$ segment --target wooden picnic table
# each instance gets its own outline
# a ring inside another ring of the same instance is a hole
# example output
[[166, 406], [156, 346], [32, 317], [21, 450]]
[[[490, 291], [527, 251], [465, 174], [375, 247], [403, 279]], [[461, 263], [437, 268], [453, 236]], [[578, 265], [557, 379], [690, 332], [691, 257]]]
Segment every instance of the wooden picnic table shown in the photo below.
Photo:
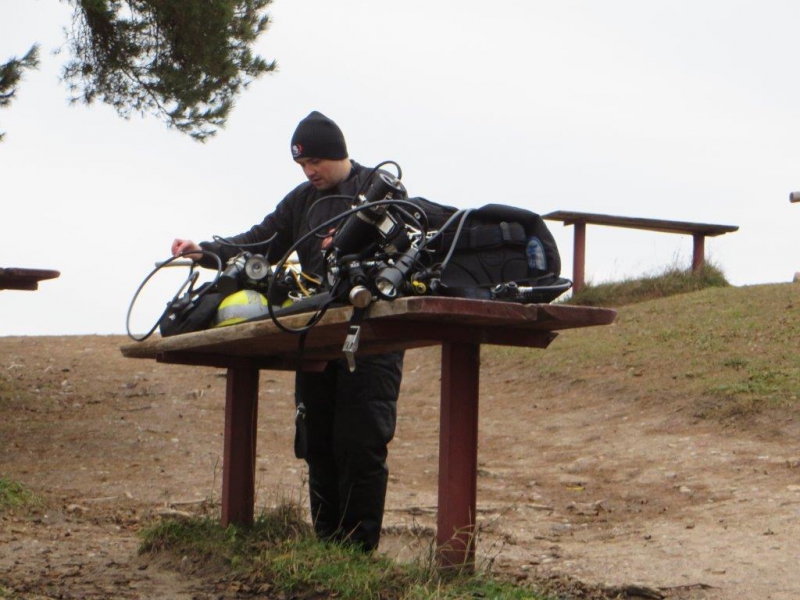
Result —
[[585, 281], [586, 224], [592, 224], [670, 233], [687, 234], [693, 236], [693, 248], [692, 271], [698, 271], [704, 264], [705, 246], [705, 237], [711, 237], [737, 231], [738, 226], [689, 222], [657, 219], [629, 217], [571, 211], [556, 211], [543, 215], [543, 219], [564, 222], [565, 226], [574, 225], [573, 282], [573, 292], [579, 292]]
[[55, 270], [15, 268], [4, 268], [0, 267], [0, 290], [6, 290], [4, 289], [33, 291], [38, 290], [38, 281], [56, 278], [60, 276], [60, 272]]
[[[374, 353], [436, 345], [442, 345], [437, 534], [437, 555], [442, 565], [473, 565], [475, 548], [480, 344], [489, 344], [547, 348], [560, 330], [608, 324], [615, 320], [616, 312], [610, 309], [547, 304], [526, 305], [502, 302], [438, 297], [417, 297], [372, 303], [362, 321], [358, 353]], [[301, 358], [298, 351], [298, 336], [283, 331], [270, 320], [254, 321], [237, 325], [125, 345], [120, 349], [125, 357], [157, 360], [164, 363], [221, 367], [227, 369], [222, 486], [222, 525], [253, 523], [259, 369], [288, 369], [323, 370], [328, 360], [342, 358], [342, 346], [350, 326], [351, 306], [330, 309], [307, 336]], [[308, 313], [283, 317], [280, 323], [291, 328], [301, 328], [308, 320]]]

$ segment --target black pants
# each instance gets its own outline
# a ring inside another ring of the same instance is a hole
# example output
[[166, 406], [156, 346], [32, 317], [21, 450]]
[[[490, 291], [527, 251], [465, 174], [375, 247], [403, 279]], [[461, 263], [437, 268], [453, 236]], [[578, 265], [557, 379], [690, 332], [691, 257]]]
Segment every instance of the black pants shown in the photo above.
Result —
[[351, 373], [344, 360], [332, 361], [323, 373], [296, 373], [296, 402], [305, 408], [304, 426], [305, 442], [299, 450], [308, 463], [309, 475], [310, 508], [317, 537], [351, 543], [369, 551], [374, 550], [379, 542], [388, 477], [387, 446], [394, 436], [396, 421], [396, 406], [402, 375], [403, 352], [357, 357], [355, 371]]

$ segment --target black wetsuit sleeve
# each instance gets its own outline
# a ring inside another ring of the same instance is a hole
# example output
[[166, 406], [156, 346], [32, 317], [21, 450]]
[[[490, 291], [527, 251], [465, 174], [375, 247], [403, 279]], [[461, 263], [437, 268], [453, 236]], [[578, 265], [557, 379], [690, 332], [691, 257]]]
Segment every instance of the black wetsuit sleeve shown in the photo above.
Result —
[[[247, 248], [250, 252], [264, 254], [268, 252], [267, 257], [271, 262], [277, 262], [291, 246], [295, 237], [295, 233], [299, 228], [299, 220], [302, 208], [297, 187], [281, 201], [273, 212], [269, 214], [259, 223], [242, 233], [225, 238], [232, 244], [251, 244], [273, 240], [268, 244]], [[219, 243], [215, 241], [206, 241], [199, 244], [201, 248], [218, 255], [222, 260], [223, 264], [240, 252], [239, 248]], [[204, 257], [199, 264], [209, 267], [215, 267], [215, 261], [209, 257]]]

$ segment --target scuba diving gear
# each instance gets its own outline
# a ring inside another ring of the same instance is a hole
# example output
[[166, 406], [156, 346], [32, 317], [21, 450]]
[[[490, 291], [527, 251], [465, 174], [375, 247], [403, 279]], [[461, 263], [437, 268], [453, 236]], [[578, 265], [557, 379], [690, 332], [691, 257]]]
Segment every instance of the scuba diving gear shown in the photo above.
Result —
[[[130, 338], [136, 341], [144, 341], [152, 335], [157, 328], [161, 328], [162, 335], [171, 335], [204, 329], [210, 325], [222, 295], [215, 292], [215, 286], [222, 271], [222, 261], [216, 254], [206, 251], [201, 251], [203, 258], [207, 258], [216, 267], [216, 274], [213, 281], [206, 283], [195, 289], [199, 274], [195, 269], [197, 262], [180, 260], [185, 256], [197, 254], [197, 251], [186, 251], [157, 264], [141, 283], [133, 296], [126, 315], [126, 330]], [[149, 330], [143, 335], [134, 334], [131, 330], [131, 316], [136, 302], [147, 283], [162, 269], [168, 267], [186, 266], [190, 266], [188, 275], [162, 313]]]
[[225, 269], [221, 274], [217, 285], [222, 294], [232, 294], [243, 287], [254, 289], [261, 287], [266, 288], [271, 271], [269, 263], [263, 255], [243, 251], [229, 260]]
[[214, 327], [222, 327], [253, 319], [268, 313], [266, 308], [267, 300], [263, 294], [251, 289], [242, 289], [229, 295], [222, 300], [217, 309], [214, 321]]
[[540, 216], [530, 211], [504, 205], [490, 204], [478, 209], [464, 211], [455, 233], [447, 224], [440, 230], [439, 235], [429, 241], [428, 247], [438, 254], [447, 253], [429, 278], [432, 295], [454, 296], [478, 299], [530, 303], [551, 301], [569, 289], [571, 281], [560, 277], [561, 260], [554, 238]]
[[[236, 322], [270, 318], [283, 331], [305, 334], [319, 321], [330, 306], [349, 305], [362, 312], [376, 299], [393, 300], [404, 296], [435, 295], [513, 302], [550, 302], [570, 288], [572, 282], [560, 277], [561, 261], [555, 241], [541, 217], [530, 211], [506, 205], [490, 204], [477, 209], [460, 210], [421, 198], [407, 198], [397, 164], [389, 160], [369, 170], [353, 162], [350, 176], [327, 196], [307, 182], [292, 191], [262, 223], [241, 235], [199, 244], [203, 250], [200, 264], [224, 260], [227, 267], [219, 273], [213, 291], [225, 298], [245, 289], [266, 295], [266, 301], [247, 305], [251, 311], [234, 317]], [[280, 314], [294, 314], [305, 310], [313, 313], [305, 326], [291, 329], [280, 322]], [[346, 341], [345, 349], [351, 358], [357, 348], [358, 330], [353, 330]], [[300, 275], [286, 264], [295, 251], [306, 271]], [[176, 298], [170, 313], [186, 312], [187, 301]], [[186, 327], [170, 328], [166, 322], [162, 336], [187, 331]], [[397, 167], [398, 178], [380, 169], [386, 163]], [[262, 254], [250, 253], [249, 246], [267, 245]], [[308, 224], [313, 214], [323, 219], [313, 227]], [[216, 323], [232, 323], [229, 317], [219, 314]], [[350, 208], [341, 206], [349, 198]]]

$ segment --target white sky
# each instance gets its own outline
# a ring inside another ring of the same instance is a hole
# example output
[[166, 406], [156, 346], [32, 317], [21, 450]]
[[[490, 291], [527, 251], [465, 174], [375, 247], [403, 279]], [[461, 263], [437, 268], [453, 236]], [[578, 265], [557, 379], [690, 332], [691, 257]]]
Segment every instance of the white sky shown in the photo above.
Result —
[[[496, 0], [490, 3], [467, 0], [275, 0], [271, 12], [274, 23], [258, 44], [259, 54], [279, 62], [279, 71], [256, 81], [240, 99], [225, 130], [203, 146], [152, 118], [122, 120], [106, 105], [68, 107], [66, 87], [57, 80], [65, 55], [53, 56], [71, 16], [67, 4], [54, 0], [2, 0], [0, 7], [0, 62], [25, 52], [35, 41], [42, 45], [42, 68], [27, 75], [15, 104], [0, 113], [0, 129], [7, 137], [0, 145], [0, 266], [61, 270], [61, 278], [41, 283], [38, 292], [0, 291], [0, 335], [124, 333], [126, 312], [134, 291], [156, 261], [166, 259], [174, 236], [201, 240], [241, 232], [262, 219], [303, 176], [290, 159], [289, 140], [298, 120], [318, 109], [343, 127], [352, 158], [368, 166], [389, 158], [400, 163], [409, 193], [461, 208], [502, 202], [544, 213], [563, 210], [738, 225], [739, 232], [706, 240], [706, 252], [735, 285], [790, 281], [799, 268], [800, 205], [789, 204], [788, 193], [800, 187], [800, 3], [789, 0], [603, 0]], [[691, 237], [588, 226], [586, 278], [597, 282], [650, 273], [672, 264], [689, 266]], [[135, 311], [134, 325], [156, 318], [175, 288], [155, 285]], [[572, 277], [572, 228], [549, 222], [561, 250], [565, 276]]]

